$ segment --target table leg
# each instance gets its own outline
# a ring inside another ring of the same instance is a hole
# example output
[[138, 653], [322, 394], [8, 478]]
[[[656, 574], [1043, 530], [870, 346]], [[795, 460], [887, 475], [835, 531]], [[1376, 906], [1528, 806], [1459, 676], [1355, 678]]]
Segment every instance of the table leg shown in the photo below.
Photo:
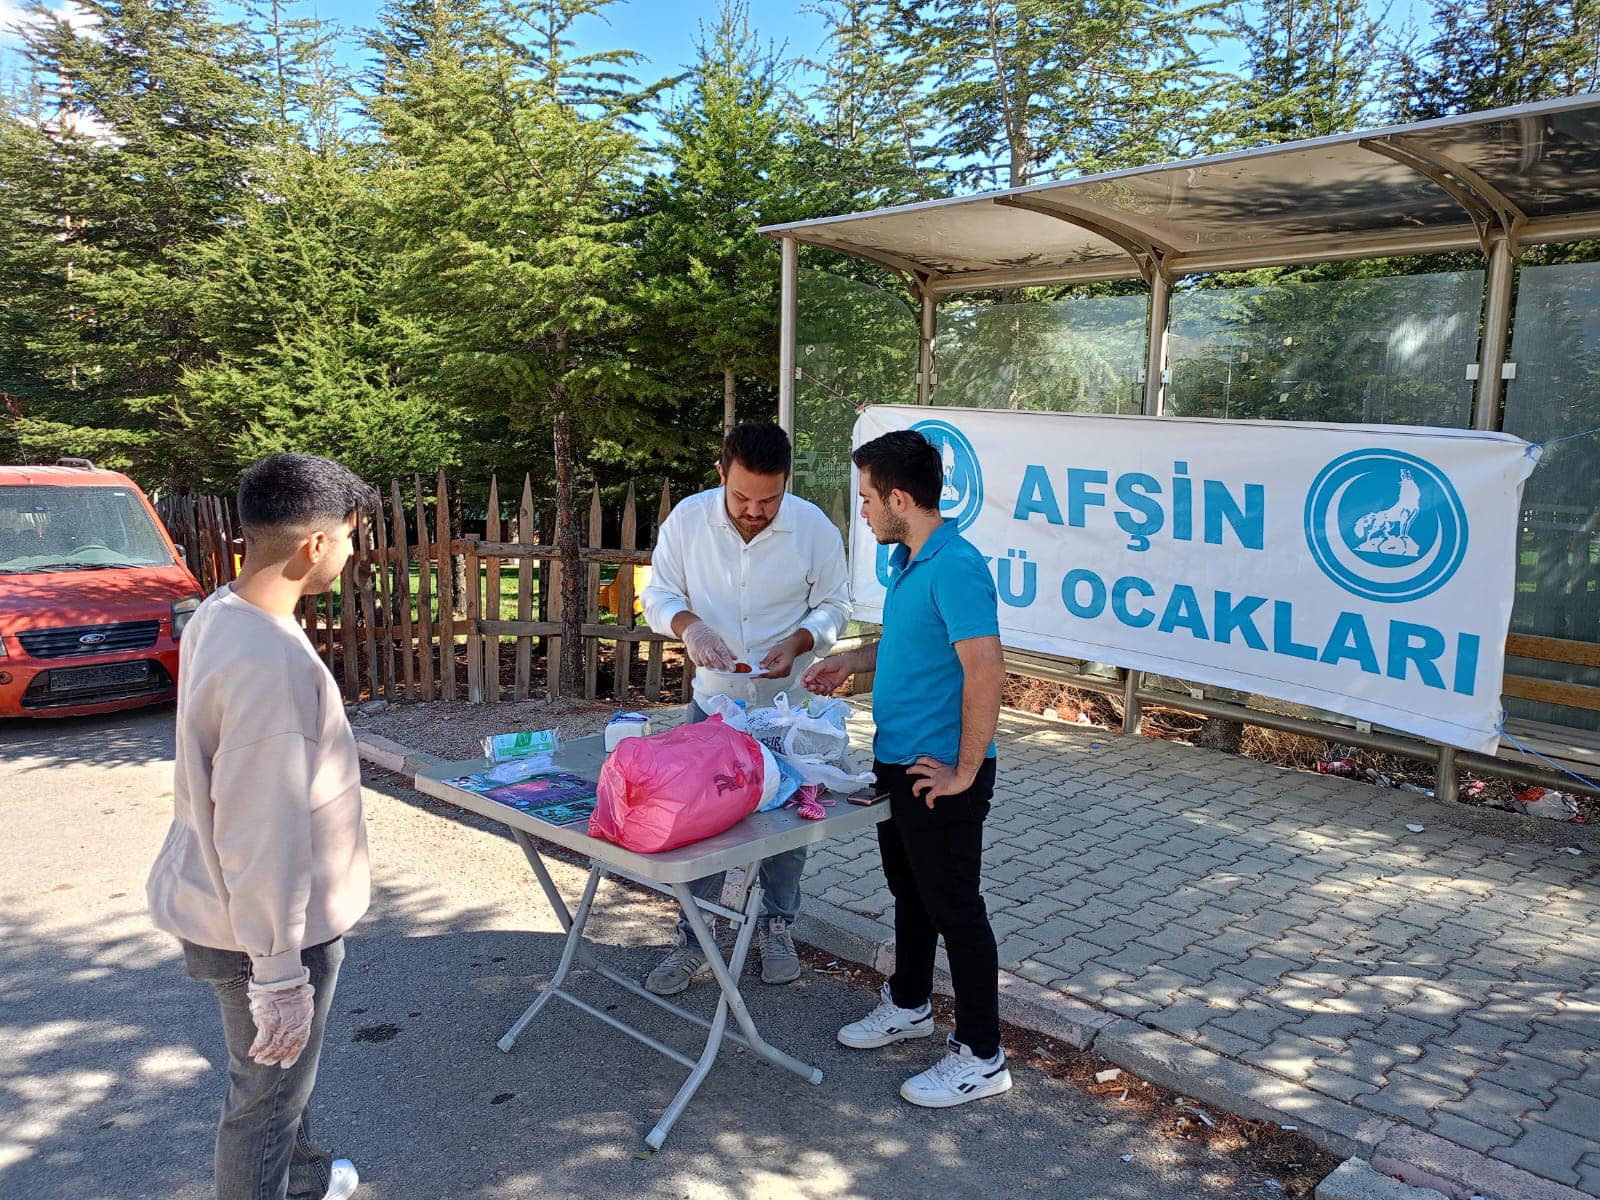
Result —
[[[766, 1059], [795, 1073], [813, 1084], [820, 1084], [823, 1076], [821, 1071], [772, 1046], [759, 1033], [738, 989], [737, 972], [741, 970], [750, 935], [753, 934], [760, 894], [759, 886], [752, 888], [746, 902], [745, 919], [740, 931], [740, 939], [730, 974], [730, 963], [725, 963], [715, 949], [715, 943], [687, 885], [679, 883], [672, 885], [693, 931], [708, 952], [708, 963], [739, 1026], [753, 1051]], [[752, 872], [758, 870], [759, 863], [747, 869]]]
[[[647, 1137], [645, 1142], [653, 1149], [660, 1149], [671, 1129], [709, 1072], [719, 1053], [725, 1034], [730, 1005], [727, 990], [723, 989], [714, 1012], [705, 1046], [699, 1059], [671, 1102]], [[760, 903], [760, 885], [750, 886], [754, 876], [753, 869], [746, 876], [744, 914], [731, 957], [733, 978], [737, 979], [748, 953], [755, 926], [754, 914]], [[675, 885], [674, 889], [710, 962], [720, 964], [722, 960], [709, 925], [705, 922], [692, 895], [684, 885]]]
[[569, 931], [572, 924], [572, 917], [532, 838], [523, 830], [512, 827], [513, 837], [523, 851], [563, 930]]
[[[550, 981], [497, 1044], [502, 1051], [509, 1053], [519, 1035], [563, 984], [577, 957], [584, 929], [590, 913], [599, 882], [604, 872], [603, 867], [592, 865], [575, 917], [571, 919], [563, 952], [556, 971]], [[549, 889], [559, 917], [566, 912], [551, 882]], [[530, 860], [536, 864], [536, 871], [542, 871], [543, 865], [536, 853], [530, 853]]]

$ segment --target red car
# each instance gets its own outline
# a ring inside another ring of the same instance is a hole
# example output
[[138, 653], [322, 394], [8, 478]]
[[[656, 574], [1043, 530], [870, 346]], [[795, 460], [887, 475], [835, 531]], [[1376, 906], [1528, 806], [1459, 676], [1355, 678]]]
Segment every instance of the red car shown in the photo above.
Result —
[[171, 699], [175, 694], [181, 632], [203, 595], [139, 486], [120, 473], [96, 469], [84, 460], [64, 459], [54, 467], [0, 466], [0, 717], [52, 717], [103, 713]]

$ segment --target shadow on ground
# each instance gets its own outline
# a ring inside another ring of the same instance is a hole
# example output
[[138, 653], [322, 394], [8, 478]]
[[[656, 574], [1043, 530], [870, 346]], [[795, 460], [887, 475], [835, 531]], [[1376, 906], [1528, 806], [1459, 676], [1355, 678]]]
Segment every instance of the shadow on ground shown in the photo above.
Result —
[[43, 718], [0, 718], [0, 759], [23, 764], [23, 779], [57, 765], [78, 765], [87, 759], [105, 767], [140, 765], [172, 760], [175, 705], [170, 702], [139, 709], [94, 716]]
[[[658, 1155], [643, 1153], [643, 1138], [682, 1080], [682, 1069], [563, 1005], [534, 1022], [510, 1056], [494, 1043], [554, 968], [561, 944], [556, 934], [491, 927], [508, 913], [464, 896], [459, 877], [426, 886], [428, 867], [406, 862], [412, 882], [377, 887], [372, 914], [353, 936], [330, 1027], [317, 1106], [320, 1133], [362, 1164], [365, 1197], [417, 1197], [916, 1197], [1002, 1190], [1107, 1200], [1213, 1196], [1179, 1146], [1146, 1143], [1146, 1129], [1111, 1117], [1068, 1086], [1019, 1069], [1018, 1088], [1007, 1099], [940, 1113], [911, 1109], [896, 1098], [900, 1081], [934, 1061], [940, 1048], [928, 1041], [869, 1055], [851, 1054], [832, 1039], [839, 1022], [858, 1016], [870, 998], [820, 974], [780, 990], [750, 985], [751, 1006], [768, 1035], [827, 1073], [820, 1088], [730, 1049]], [[0, 1193], [37, 1200], [207, 1196], [212, 1133], [224, 1079], [220, 1035], [210, 991], [185, 979], [173, 943], [149, 932], [124, 900], [113, 921], [82, 915], [8, 916], [0, 930], [0, 1026], [8, 1049], [0, 1075]], [[622, 967], [642, 975], [662, 949], [668, 910], [654, 898], [618, 891], [595, 931]], [[688, 1051], [697, 1049], [682, 1026], [586, 976], [575, 986], [599, 1003], [620, 1001], [643, 1029]], [[493, 856], [507, 850], [458, 830], [453, 845]], [[708, 1015], [713, 992], [702, 985], [691, 1001]]]

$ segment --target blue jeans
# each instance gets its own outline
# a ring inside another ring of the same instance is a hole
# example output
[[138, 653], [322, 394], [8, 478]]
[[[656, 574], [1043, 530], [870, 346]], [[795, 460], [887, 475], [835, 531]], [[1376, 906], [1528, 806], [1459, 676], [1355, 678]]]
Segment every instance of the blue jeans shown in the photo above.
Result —
[[307, 1046], [291, 1069], [255, 1064], [247, 1054], [257, 1032], [246, 995], [250, 972], [249, 957], [240, 952], [203, 947], [180, 939], [189, 977], [210, 983], [218, 997], [228, 1058], [229, 1086], [223, 1105], [215, 1146], [216, 1200], [322, 1200], [329, 1186], [333, 1154], [312, 1144], [309, 1102], [316, 1077], [324, 1030], [345, 950], [342, 938], [301, 951], [314, 992], [314, 1014]]
[[[774, 917], [779, 917], [791, 925], [797, 917], [801, 906], [800, 881], [805, 867], [807, 848], [802, 847], [770, 857], [760, 864], [759, 880], [763, 893], [758, 927], [765, 929]], [[700, 899], [718, 902], [724, 882], [724, 872], [692, 881], [689, 886], [691, 894]], [[676, 927], [690, 945], [700, 944], [681, 909]], [[692, 700], [688, 707], [685, 723], [690, 724], [706, 720], [709, 715]]]

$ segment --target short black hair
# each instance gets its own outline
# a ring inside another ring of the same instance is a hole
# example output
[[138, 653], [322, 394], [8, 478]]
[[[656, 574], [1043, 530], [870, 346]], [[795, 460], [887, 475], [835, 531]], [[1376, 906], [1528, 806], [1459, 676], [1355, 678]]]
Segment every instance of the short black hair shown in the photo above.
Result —
[[870, 484], [882, 499], [887, 500], [892, 491], [900, 490], [906, 493], [919, 508], [938, 512], [943, 484], [943, 465], [940, 452], [921, 434], [911, 429], [887, 433], [862, 445], [852, 453], [852, 461], [858, 469], [870, 472]]
[[789, 475], [792, 465], [792, 450], [789, 435], [778, 425], [769, 421], [747, 421], [734, 425], [727, 433], [724, 440], [721, 462], [724, 472], [736, 462], [755, 475]]
[[242, 474], [238, 491], [238, 512], [241, 525], [251, 531], [302, 529], [328, 526], [357, 514], [375, 511], [378, 499], [376, 491], [343, 465], [323, 457], [280, 452], [257, 461]]

